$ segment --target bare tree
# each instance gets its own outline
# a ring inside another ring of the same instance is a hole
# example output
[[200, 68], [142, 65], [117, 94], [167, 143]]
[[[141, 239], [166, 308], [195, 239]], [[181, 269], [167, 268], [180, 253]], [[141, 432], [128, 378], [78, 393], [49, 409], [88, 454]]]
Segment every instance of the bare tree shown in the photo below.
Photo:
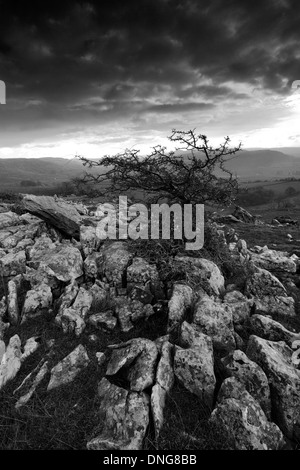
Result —
[[157, 202], [162, 199], [166, 199], [171, 203], [176, 202], [185, 203], [211, 203], [227, 205], [231, 204], [235, 198], [238, 186], [236, 177], [225, 166], [226, 161], [242, 148], [240, 143], [238, 147], [230, 148], [229, 144], [230, 140], [227, 136], [219, 147], [213, 148], [205, 135], [195, 133], [195, 130], [183, 131], [173, 130], [169, 140], [179, 145], [174, 151], [167, 151], [165, 146], [155, 146], [150, 154], [146, 156], [140, 156], [140, 150], [127, 150], [114, 156], [105, 156], [99, 160], [92, 160], [79, 156], [84, 165], [91, 169], [97, 167], [97, 174], [87, 171], [82, 180], [87, 183], [96, 183], [99, 195], [112, 194], [125, 194], [130, 191], [143, 191], [148, 202]]

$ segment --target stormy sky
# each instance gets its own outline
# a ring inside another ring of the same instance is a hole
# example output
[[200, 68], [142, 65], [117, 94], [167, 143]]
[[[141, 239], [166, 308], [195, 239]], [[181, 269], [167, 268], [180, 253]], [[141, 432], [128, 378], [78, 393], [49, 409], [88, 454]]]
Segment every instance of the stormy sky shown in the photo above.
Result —
[[228, 135], [234, 144], [242, 141], [244, 147], [300, 146], [300, 89], [295, 89], [295, 82], [300, 79], [300, 1], [296, 0], [114, 0], [106, 1], [0, 0], [0, 79], [6, 83], [6, 104], [0, 104], [0, 157], [73, 157], [76, 153], [89, 157], [99, 157], [107, 153], [114, 154], [128, 148], [140, 148], [143, 152], [158, 144], [169, 145], [166, 138], [173, 128], [181, 130], [194, 129], [208, 136], [212, 143], [217, 143]]

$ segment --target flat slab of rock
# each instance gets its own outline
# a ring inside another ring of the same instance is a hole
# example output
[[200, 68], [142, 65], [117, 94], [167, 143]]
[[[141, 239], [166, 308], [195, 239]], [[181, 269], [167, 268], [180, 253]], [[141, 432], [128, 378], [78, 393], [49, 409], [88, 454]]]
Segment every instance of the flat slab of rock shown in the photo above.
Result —
[[65, 202], [60, 200], [56, 201], [53, 197], [47, 196], [26, 195], [23, 199], [23, 204], [25, 209], [32, 214], [39, 217], [66, 234], [77, 239], [80, 237], [80, 230], [81, 216], [74, 206]]
[[84, 346], [80, 344], [67, 356], [64, 359], [51, 369], [51, 375], [49, 383], [47, 389], [49, 391], [60, 386], [65, 385], [71, 383], [82, 370], [87, 367], [90, 361], [86, 350]]

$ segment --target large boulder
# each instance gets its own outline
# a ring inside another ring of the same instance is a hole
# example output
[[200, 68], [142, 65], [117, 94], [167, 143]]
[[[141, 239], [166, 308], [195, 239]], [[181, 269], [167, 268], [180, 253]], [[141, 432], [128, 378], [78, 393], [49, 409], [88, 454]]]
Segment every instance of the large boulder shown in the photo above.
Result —
[[104, 377], [98, 385], [98, 397], [101, 402], [98, 413], [101, 430], [98, 435], [87, 443], [87, 450], [141, 450], [142, 448], [145, 435], [149, 422], [149, 397], [143, 392], [131, 392], [112, 384]]
[[79, 239], [80, 233], [81, 216], [74, 206], [61, 200], [55, 200], [55, 198], [48, 196], [44, 196], [26, 195], [23, 199], [23, 204], [25, 209], [32, 214], [41, 218], [61, 231], [74, 238]]
[[264, 371], [269, 381], [271, 391], [272, 413], [274, 420], [286, 436], [292, 439], [300, 439], [300, 409], [299, 405], [300, 397], [300, 371], [295, 368], [292, 361], [292, 357], [293, 351], [283, 342], [275, 342], [266, 340], [252, 334], [249, 340], [246, 353], [249, 358], [259, 364]]
[[284, 444], [284, 439], [280, 430], [275, 424], [268, 421], [262, 409], [257, 401], [247, 392], [242, 384], [236, 378], [232, 377], [224, 381], [219, 392], [218, 399], [218, 404], [212, 413], [209, 421], [217, 426], [225, 429], [228, 434], [233, 438], [236, 450], [278, 450], [282, 448]]
[[249, 212], [243, 208], [237, 205], [232, 215], [239, 220], [245, 223], [255, 223], [257, 219], [256, 217]]
[[180, 346], [175, 346], [174, 371], [176, 377], [185, 388], [199, 397], [210, 407], [212, 407], [214, 393], [216, 382], [214, 371], [213, 346], [211, 338], [197, 331], [189, 323], [185, 322], [181, 325], [180, 342]]
[[229, 351], [235, 349], [236, 343], [234, 335], [233, 318], [232, 308], [231, 308], [230, 304], [222, 303], [220, 301], [216, 301], [212, 298], [206, 295], [204, 295], [196, 302], [193, 317], [193, 324], [201, 331], [212, 338], [214, 347], [219, 350]]

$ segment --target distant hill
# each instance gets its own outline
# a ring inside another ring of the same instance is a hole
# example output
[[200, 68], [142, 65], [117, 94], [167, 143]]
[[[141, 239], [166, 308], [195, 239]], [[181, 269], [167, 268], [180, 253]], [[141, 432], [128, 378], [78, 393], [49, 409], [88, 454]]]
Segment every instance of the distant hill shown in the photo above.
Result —
[[268, 179], [277, 178], [296, 177], [300, 178], [300, 157], [298, 160], [296, 157], [277, 150], [271, 150], [261, 149], [256, 151], [243, 150], [234, 155], [227, 164], [226, 167], [238, 175], [238, 177], [243, 179], [247, 178], [252, 179]]
[[9, 190], [13, 190], [24, 191], [24, 182], [33, 182], [33, 186], [37, 185], [40, 186], [50, 187], [71, 179], [84, 173], [85, 169], [80, 161], [76, 159], [52, 158], [41, 158], [37, 159], [19, 158], [11, 158], [9, 159], [0, 159], [0, 191]]
[[[40, 158], [36, 159], [26, 158], [11, 158], [9, 159], [0, 159], [0, 192], [10, 190], [21, 192], [26, 192], [26, 188], [31, 186], [28, 183], [32, 182], [32, 187], [50, 188], [84, 174], [87, 169], [78, 159], [50, 158]], [[231, 157], [226, 166], [241, 180], [260, 180], [293, 177], [300, 178], [300, 157], [300, 148], [286, 148], [278, 150], [271, 149], [243, 150]], [[93, 169], [94, 174], [97, 169]]]

